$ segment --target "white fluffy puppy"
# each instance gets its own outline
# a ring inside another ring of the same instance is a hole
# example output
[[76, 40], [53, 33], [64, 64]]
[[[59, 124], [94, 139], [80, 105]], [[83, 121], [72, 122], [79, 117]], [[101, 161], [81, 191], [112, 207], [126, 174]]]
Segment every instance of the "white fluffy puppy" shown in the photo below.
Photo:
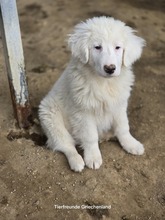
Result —
[[[105, 133], [111, 129], [123, 148], [129, 153], [136, 155], [142, 155], [144, 151], [143, 145], [130, 134], [127, 113], [127, 109], [128, 99], [130, 95], [131, 87], [134, 82], [134, 77], [131, 66], [141, 55], [145, 41], [141, 38], [134, 35], [134, 30], [126, 25], [121, 21], [106, 17], [95, 17], [75, 26], [74, 32], [69, 37], [68, 43], [72, 53], [72, 57], [68, 66], [47, 96], [42, 101], [39, 107], [39, 115], [42, 127], [48, 138], [48, 146], [54, 150], [63, 152], [66, 156], [72, 170], [81, 172], [85, 165], [90, 168], [97, 169], [102, 165], [102, 158], [98, 144], [99, 138], [103, 137]], [[84, 153], [83, 158], [77, 151], [75, 147], [78, 143], [81, 146]]]

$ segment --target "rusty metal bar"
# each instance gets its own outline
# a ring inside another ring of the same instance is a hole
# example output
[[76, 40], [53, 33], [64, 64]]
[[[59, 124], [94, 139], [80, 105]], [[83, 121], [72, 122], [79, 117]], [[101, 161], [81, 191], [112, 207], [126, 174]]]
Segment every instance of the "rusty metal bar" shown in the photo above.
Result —
[[29, 119], [31, 115], [31, 107], [30, 105], [28, 91], [26, 79], [25, 70], [24, 58], [20, 30], [18, 15], [16, 3], [16, 0], [0, 0], [0, 25], [3, 45], [6, 65], [7, 69], [8, 78], [12, 101], [14, 110], [15, 117], [17, 121], [20, 128], [26, 128], [30, 126]]

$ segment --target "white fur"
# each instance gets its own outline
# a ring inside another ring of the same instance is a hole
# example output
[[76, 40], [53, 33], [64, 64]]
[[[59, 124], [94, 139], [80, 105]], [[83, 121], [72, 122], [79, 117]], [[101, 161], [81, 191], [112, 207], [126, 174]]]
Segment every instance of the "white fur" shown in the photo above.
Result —
[[[42, 126], [48, 138], [48, 146], [54, 150], [63, 152], [66, 156], [72, 170], [81, 172], [85, 165], [93, 169], [98, 169], [102, 163], [102, 157], [99, 148], [98, 141], [111, 129], [123, 148], [128, 152], [132, 154], [139, 155], [143, 154], [144, 150], [143, 145], [130, 135], [127, 114], [127, 109], [128, 99], [130, 95], [131, 87], [134, 81], [134, 76], [130, 66], [141, 56], [142, 49], [145, 43], [143, 39], [135, 35], [133, 30], [120, 21], [105, 17], [95, 17], [75, 26], [74, 32], [69, 37], [68, 43], [72, 53], [71, 61], [66, 69], [47, 96], [43, 99], [39, 107], [39, 115]], [[114, 73], [110, 74], [105, 72], [104, 65], [116, 65]], [[75, 147], [78, 143], [83, 148], [84, 152], [83, 159], [78, 153]]]

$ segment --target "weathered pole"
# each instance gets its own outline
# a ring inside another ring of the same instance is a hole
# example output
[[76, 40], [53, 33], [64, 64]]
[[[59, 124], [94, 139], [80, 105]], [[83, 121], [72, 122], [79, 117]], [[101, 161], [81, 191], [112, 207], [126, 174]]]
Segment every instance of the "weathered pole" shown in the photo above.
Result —
[[10, 90], [14, 111], [15, 117], [17, 121], [20, 128], [26, 128], [30, 126], [29, 120], [30, 115], [31, 117], [31, 107], [30, 107], [28, 91], [25, 72], [25, 68], [23, 51], [22, 44], [20, 29], [17, 8], [15, 0], [0, 0], [0, 25], [3, 45], [8, 78]]

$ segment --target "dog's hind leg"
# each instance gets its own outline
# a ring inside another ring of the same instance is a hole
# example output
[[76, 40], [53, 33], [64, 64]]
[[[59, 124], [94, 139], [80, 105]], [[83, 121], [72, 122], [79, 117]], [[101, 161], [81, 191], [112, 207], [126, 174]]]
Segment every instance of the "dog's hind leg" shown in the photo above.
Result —
[[53, 149], [54, 151], [56, 150], [61, 152], [64, 153], [68, 160], [70, 166], [72, 170], [79, 172], [83, 170], [85, 164], [80, 154], [78, 154], [77, 149], [76, 151], [74, 140], [67, 130], [65, 126], [61, 112], [57, 104], [53, 103], [53, 106], [51, 106], [49, 104], [46, 100], [46, 99], [41, 102], [39, 109], [39, 116], [41, 123], [43, 129], [48, 138], [48, 139], [47, 143], [49, 148]]

